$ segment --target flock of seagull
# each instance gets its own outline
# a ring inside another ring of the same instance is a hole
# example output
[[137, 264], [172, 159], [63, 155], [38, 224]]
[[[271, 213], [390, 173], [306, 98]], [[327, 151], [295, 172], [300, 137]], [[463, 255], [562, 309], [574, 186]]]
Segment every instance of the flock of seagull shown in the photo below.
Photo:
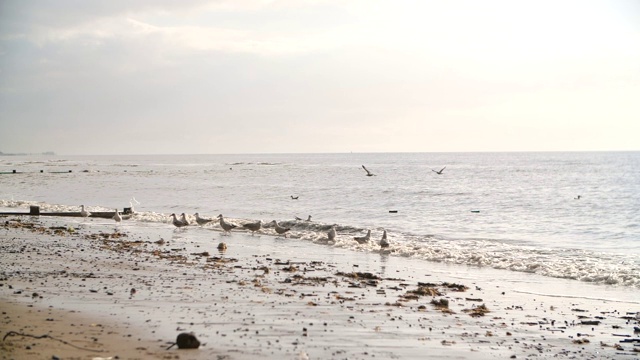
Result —
[[[80, 205], [81, 209], [80, 214], [85, 219], [92, 215], [90, 211], [86, 210], [84, 205]], [[119, 214], [118, 209], [114, 209], [115, 211], [114, 215], [111, 219], [115, 220], [116, 224], [119, 224], [122, 220], [122, 216]], [[133, 209], [133, 207], [130, 208]]]
[[[366, 176], [375, 176], [377, 175], [369, 171], [363, 164], [362, 167], [365, 171], [366, 172]], [[439, 175], [442, 175], [444, 170], [445, 170], [446, 166], [445, 165], [442, 169], [438, 170], [430, 169], [434, 172]]]
[[[194, 215], [196, 224], [202, 226], [218, 220], [221, 228], [223, 229], [223, 235], [229, 235], [233, 229], [238, 228], [238, 225], [226, 221], [221, 213], [214, 219], [202, 218], [197, 211]], [[187, 218], [186, 214], [182, 213], [179, 218], [175, 213], [170, 215], [173, 225], [177, 228], [182, 228], [192, 224]], [[252, 236], [263, 227], [262, 219], [258, 221], [241, 225], [242, 228], [251, 232]], [[285, 237], [287, 232], [292, 229], [289, 227], [282, 227], [275, 219], [267, 224], [273, 225], [276, 233]], [[358, 244], [365, 244], [369, 242], [371, 237], [371, 230], [368, 230], [366, 235], [362, 236], [357, 236], [353, 238]], [[381, 248], [388, 248], [390, 244], [387, 237], [387, 231], [383, 230], [382, 238], [378, 242]], [[327, 237], [329, 241], [335, 241], [337, 234], [335, 227], [333, 225], [327, 233]], [[86, 210], [84, 205], [81, 205], [80, 215], [86, 219], [92, 214]], [[118, 225], [122, 220], [122, 217], [116, 208], [113, 218]], [[363, 165], [361, 166], [365, 171], [367, 176], [377, 176]], [[305, 220], [296, 216], [295, 219], [298, 221], [312, 221], [312, 216], [308, 214], [308, 218]], [[438, 171], [431, 169], [440, 176], [447, 166]], [[300, 197], [291, 195], [291, 200], [296, 200]], [[133, 203], [131, 207], [133, 212]]]
[[[223, 235], [229, 235], [233, 229], [240, 228], [250, 231], [252, 236], [263, 227], [263, 223], [261, 219], [256, 222], [246, 223], [240, 226], [226, 221], [223, 215], [219, 214], [216, 218], [212, 219], [201, 217], [197, 211], [194, 215], [196, 224], [202, 226], [213, 222], [217, 219], [223, 231]], [[173, 225], [177, 228], [182, 228], [191, 225], [191, 223], [187, 218], [186, 214], [182, 213], [179, 218], [175, 213], [170, 215]], [[279, 235], [286, 237], [291, 228], [282, 226], [276, 221], [276, 220], [272, 220], [268, 225], [273, 225], [275, 232]], [[371, 230], [369, 230], [365, 236], [357, 236], [353, 239], [359, 244], [365, 244], [369, 242], [371, 237]], [[381, 248], [388, 248], [390, 244], [387, 238], [387, 231], [384, 229], [381, 240], [378, 243]], [[327, 239], [334, 242], [337, 234], [335, 226], [332, 226], [327, 233]], [[300, 217], [295, 217], [297, 221], [304, 221]], [[311, 215], [309, 215], [306, 221], [311, 221]]]

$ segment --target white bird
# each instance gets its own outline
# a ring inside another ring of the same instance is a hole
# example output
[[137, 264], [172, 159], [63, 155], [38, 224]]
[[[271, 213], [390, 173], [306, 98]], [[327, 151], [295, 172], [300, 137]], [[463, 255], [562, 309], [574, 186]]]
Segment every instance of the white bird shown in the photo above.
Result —
[[446, 166], [441, 169], [442, 170], [437, 171], [432, 169], [432, 171], [438, 174], [439, 175], [441, 175], [446, 167]]
[[133, 198], [129, 201], [130, 205], [130, 210], [132, 214], [136, 212], [135, 211], [133, 203], [134, 202], [139, 205], [141, 203], [139, 202], [134, 198], [136, 197], [131, 197]]
[[185, 223], [180, 219], [178, 219], [175, 213], [174, 213], [170, 215], [173, 219], [172, 223], [175, 227], [179, 228], [189, 225]]
[[122, 220], [122, 218], [119, 213], [117, 209], [115, 209], [115, 213], [113, 217], [112, 217], [116, 222], [116, 224], [120, 223]]
[[223, 215], [221, 214], [218, 215], [220, 225], [225, 233], [230, 233], [232, 229], [236, 228], [237, 227], [235, 224], [227, 223], [224, 219]]
[[202, 226], [206, 225], [208, 223], [213, 221], [213, 219], [209, 219], [200, 217], [199, 215], [200, 214], [196, 212], [194, 215], [196, 219], [196, 223]]
[[274, 224], [275, 232], [280, 235], [283, 235], [284, 233], [284, 237], [286, 237], [286, 233], [291, 229], [287, 227], [283, 227], [278, 224], [276, 220], [272, 220], [274, 221], [270, 222]]
[[383, 248], [388, 248], [390, 244], [389, 243], [387, 239], [387, 233], [384, 229], [382, 237], [379, 243], [380, 247]]
[[84, 205], [81, 205], [81, 209], [80, 214], [82, 217], [86, 219], [87, 217], [91, 216], [91, 213], [85, 209]]
[[180, 222], [181, 221], [186, 225], [190, 225], [190, 223], [186, 217], [185, 213], [182, 213], [181, 216]]
[[366, 171], [366, 176], [376, 176], [376, 175], [372, 173], [363, 165], [362, 164], [362, 168]]
[[354, 237], [354, 241], [355, 239], [359, 244], [363, 244], [368, 242], [370, 238], [371, 232], [371, 230], [368, 230], [367, 235], [360, 237]]
[[328, 236], [328, 240], [332, 241], [335, 240], [336, 235], [336, 231], [334, 226], [333, 225], [327, 234]]
[[255, 232], [260, 230], [262, 226], [262, 220], [259, 220], [259, 221], [252, 223], [247, 223], [242, 225], [243, 228], [248, 230], [252, 232], [251, 233], [253, 236]]

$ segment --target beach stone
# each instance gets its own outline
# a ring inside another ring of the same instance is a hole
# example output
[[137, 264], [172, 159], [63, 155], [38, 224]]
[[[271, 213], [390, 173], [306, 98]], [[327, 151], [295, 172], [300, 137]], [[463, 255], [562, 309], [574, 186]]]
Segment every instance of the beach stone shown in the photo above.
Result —
[[176, 343], [179, 349], [195, 349], [199, 348], [200, 344], [199, 340], [197, 339], [193, 333], [180, 333], [177, 337]]

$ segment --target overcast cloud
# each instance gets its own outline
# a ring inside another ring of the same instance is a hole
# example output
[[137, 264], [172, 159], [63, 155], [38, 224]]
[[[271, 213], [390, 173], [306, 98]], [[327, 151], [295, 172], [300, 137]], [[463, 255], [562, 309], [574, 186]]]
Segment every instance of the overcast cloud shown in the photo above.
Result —
[[45, 1], [1, 0], [0, 5], [0, 152], [55, 152], [61, 154], [122, 154], [310, 152], [640, 150], [640, 2], [635, 0], [591, 1], [376, 1], [301, 0], [137, 1]]

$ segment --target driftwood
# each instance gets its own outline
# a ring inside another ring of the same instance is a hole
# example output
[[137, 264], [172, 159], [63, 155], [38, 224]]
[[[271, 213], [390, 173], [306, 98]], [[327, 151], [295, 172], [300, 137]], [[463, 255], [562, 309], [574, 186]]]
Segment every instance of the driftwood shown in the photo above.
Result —
[[47, 334], [38, 336], [33, 335], [29, 334], [20, 333], [15, 331], [10, 331], [3, 337], [3, 341], [5, 341], [7, 337], [12, 336], [18, 336], [29, 337], [33, 338], [38, 339], [48, 338], [62, 343], [70, 346], [80, 350], [95, 352], [102, 352], [102, 350], [83, 348], [70, 343], [64, 340], [58, 339], [51, 336]]

